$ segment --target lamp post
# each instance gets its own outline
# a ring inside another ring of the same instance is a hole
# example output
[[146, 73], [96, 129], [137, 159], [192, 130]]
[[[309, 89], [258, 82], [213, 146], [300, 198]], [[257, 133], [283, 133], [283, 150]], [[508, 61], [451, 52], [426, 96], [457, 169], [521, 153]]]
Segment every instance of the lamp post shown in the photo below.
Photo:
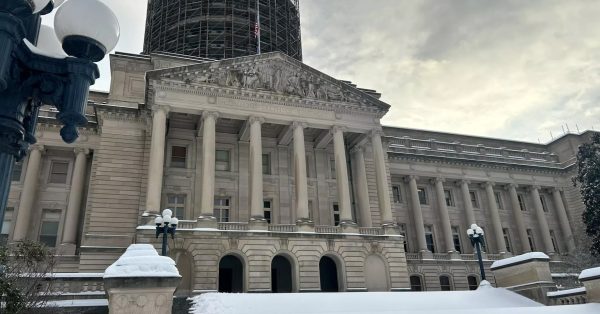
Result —
[[167, 256], [168, 252], [168, 243], [167, 238], [170, 233], [173, 240], [175, 238], [175, 234], [176, 228], [178, 224], [178, 219], [174, 217], [172, 219], [172, 211], [169, 209], [165, 209], [162, 214], [162, 216], [158, 216], [155, 218], [156, 230], [156, 239], [162, 234], [163, 235], [162, 244], [162, 256]]
[[476, 248], [481, 276], [481, 281], [486, 280], [484, 268], [481, 251], [481, 246], [484, 240], [484, 233], [483, 229], [475, 224], [472, 224], [470, 228], [466, 231], [472, 243]]
[[[99, 76], [99, 70], [95, 63], [103, 59], [105, 55], [115, 47], [120, 34], [119, 24], [115, 15], [107, 6], [98, 0], [70, 0], [63, 4], [64, 0], [1, 0], [0, 5], [0, 225], [4, 219], [4, 212], [8, 197], [14, 163], [21, 160], [26, 156], [29, 145], [36, 143], [35, 132], [39, 108], [43, 105], [53, 105], [58, 111], [56, 118], [63, 126], [60, 132], [62, 139], [68, 143], [73, 143], [79, 136], [77, 128], [88, 124], [85, 115], [87, 104], [89, 88]], [[41, 34], [41, 16], [51, 12], [59, 6], [55, 15], [54, 26], [54, 34]]]

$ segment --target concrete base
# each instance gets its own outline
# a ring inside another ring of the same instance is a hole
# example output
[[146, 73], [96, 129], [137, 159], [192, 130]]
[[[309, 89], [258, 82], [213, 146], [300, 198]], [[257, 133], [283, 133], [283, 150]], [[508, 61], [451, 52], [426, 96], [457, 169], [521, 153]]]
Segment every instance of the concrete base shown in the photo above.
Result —
[[359, 228], [357, 224], [351, 221], [344, 221], [340, 222], [339, 226], [341, 229], [341, 233], [357, 233], [359, 232]]
[[398, 226], [394, 224], [385, 224], [381, 227], [384, 229], [384, 234], [387, 235], [399, 235], [400, 233]]
[[267, 231], [268, 229], [268, 222], [263, 218], [251, 218], [248, 224], [249, 231], [250, 230], [254, 230]]
[[594, 278], [589, 278], [583, 279], [581, 280], [585, 286], [587, 302], [590, 303], [600, 303], [600, 277], [596, 277]]
[[151, 313], [158, 314], [169, 314], [172, 312], [173, 300], [173, 294], [181, 279], [169, 277], [161, 278], [143, 278], [108, 278], [104, 280], [105, 289], [109, 302], [109, 312], [112, 314], [147, 314]]
[[201, 216], [197, 218], [196, 227], [198, 228], [218, 229], [218, 223], [215, 217], [211, 216]]
[[419, 252], [420, 259], [433, 259], [433, 253], [429, 251], [423, 251]]
[[296, 223], [299, 232], [314, 232], [315, 230], [314, 226], [314, 222], [309, 220], [297, 220]]

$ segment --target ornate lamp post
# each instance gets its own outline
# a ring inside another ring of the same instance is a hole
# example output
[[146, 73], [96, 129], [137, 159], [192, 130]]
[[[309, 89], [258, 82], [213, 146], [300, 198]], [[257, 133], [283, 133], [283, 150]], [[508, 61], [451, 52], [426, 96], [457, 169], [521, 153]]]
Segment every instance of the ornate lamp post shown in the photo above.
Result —
[[470, 228], [466, 231], [472, 243], [476, 248], [481, 276], [481, 281], [486, 280], [484, 268], [481, 251], [481, 246], [484, 242], [484, 233], [483, 229], [475, 224], [472, 224]]
[[85, 114], [89, 88], [99, 76], [99, 70], [95, 63], [103, 59], [105, 55], [115, 47], [119, 37], [119, 24], [115, 15], [108, 7], [98, 0], [71, 0], [62, 5], [56, 12], [54, 26], [55, 34], [40, 34], [41, 16], [50, 13], [65, 0], [0, 0], [0, 225], [3, 221], [14, 163], [24, 158], [30, 145], [36, 143], [35, 132], [39, 108], [43, 104], [55, 106], [59, 112], [56, 117], [63, 126], [60, 132], [62, 139], [68, 143], [73, 143], [78, 137], [77, 127], [87, 125]]
[[165, 209], [162, 214], [162, 217], [158, 215], [155, 219], [156, 229], [156, 239], [162, 234], [163, 235], [162, 244], [162, 256], [167, 256], [168, 247], [167, 236], [170, 233], [173, 240], [175, 238], [175, 234], [176, 228], [178, 224], [178, 219], [174, 217], [172, 219], [172, 211], [169, 209]]

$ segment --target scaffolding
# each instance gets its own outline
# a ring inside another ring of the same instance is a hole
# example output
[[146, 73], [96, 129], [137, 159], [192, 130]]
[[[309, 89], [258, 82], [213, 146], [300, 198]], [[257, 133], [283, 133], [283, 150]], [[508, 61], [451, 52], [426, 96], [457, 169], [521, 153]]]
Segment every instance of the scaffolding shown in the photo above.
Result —
[[260, 12], [260, 30], [261, 53], [280, 51], [298, 60], [302, 61], [299, 0], [148, 0], [148, 8], [144, 46], [144, 53], [165, 52], [214, 59], [221, 59], [252, 55], [257, 54], [258, 44], [258, 39], [255, 35], [255, 26], [257, 19], [257, 6]]

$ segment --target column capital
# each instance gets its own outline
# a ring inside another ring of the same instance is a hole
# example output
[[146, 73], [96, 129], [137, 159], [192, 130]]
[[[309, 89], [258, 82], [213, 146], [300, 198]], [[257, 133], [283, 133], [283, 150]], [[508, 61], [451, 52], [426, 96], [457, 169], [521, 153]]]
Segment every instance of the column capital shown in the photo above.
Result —
[[202, 121], [203, 121], [209, 117], [215, 119], [213, 120], [217, 120], [219, 117], [219, 112], [213, 111], [203, 111], [201, 117], [202, 115]]
[[434, 184], [440, 183], [444, 183], [446, 181], [445, 178], [438, 176], [439, 177], [432, 178], [430, 181]]
[[251, 116], [248, 118], [248, 122], [251, 124], [258, 122], [259, 124], [263, 124], [265, 121], [266, 120], [262, 117], [258, 116]]
[[534, 191], [534, 190], [538, 191], [539, 194], [539, 190], [542, 188], [538, 185], [532, 185], [528, 187], [527, 190], [530, 191]]
[[361, 153], [365, 153], [365, 151], [366, 149], [364, 145], [355, 145], [354, 147], [350, 149], [350, 153], [352, 154]]
[[376, 136], [380, 136], [381, 137], [385, 136], [383, 129], [379, 128], [375, 128], [377, 129], [373, 129], [368, 132], [368, 136], [372, 138], [372, 137]]
[[505, 189], [508, 190], [512, 189], [516, 189], [520, 186], [516, 183], [509, 183], [505, 185]]
[[404, 178], [406, 182], [409, 182], [413, 180], [416, 181], [419, 179], [419, 176], [413, 175], [409, 175], [405, 177]]
[[91, 149], [82, 147], [77, 147], [73, 149], [75, 150], [74, 151], [75, 155], [83, 154], [85, 155], [89, 155]]
[[553, 192], [564, 192], [564, 188], [563, 187], [559, 187], [553, 186], [555, 187], [550, 187], [550, 190]]
[[493, 187], [497, 184], [491, 181], [485, 181], [487, 182], [483, 182], [481, 185], [482, 188], [487, 188], [489, 186], [493, 188]]
[[42, 154], [45, 153], [45, 146], [41, 144], [33, 144], [35, 145], [31, 145], [29, 149], [31, 151], [38, 151], [42, 153]]
[[331, 129], [332, 134], [334, 134], [338, 132], [345, 132], [347, 131], [347, 127], [343, 126], [335, 125], [336, 126], [332, 126]]
[[162, 113], [167, 114], [171, 111], [171, 107], [167, 105], [155, 105], [151, 107], [153, 114], [159, 111], [164, 112]]
[[291, 125], [292, 129], [295, 129], [300, 128], [305, 129], [307, 127], [307, 123], [305, 122], [297, 121], [293, 121]]
[[460, 187], [464, 184], [468, 184], [467, 185], [471, 184], [471, 181], [467, 179], [460, 179], [456, 181], [455, 184]]

